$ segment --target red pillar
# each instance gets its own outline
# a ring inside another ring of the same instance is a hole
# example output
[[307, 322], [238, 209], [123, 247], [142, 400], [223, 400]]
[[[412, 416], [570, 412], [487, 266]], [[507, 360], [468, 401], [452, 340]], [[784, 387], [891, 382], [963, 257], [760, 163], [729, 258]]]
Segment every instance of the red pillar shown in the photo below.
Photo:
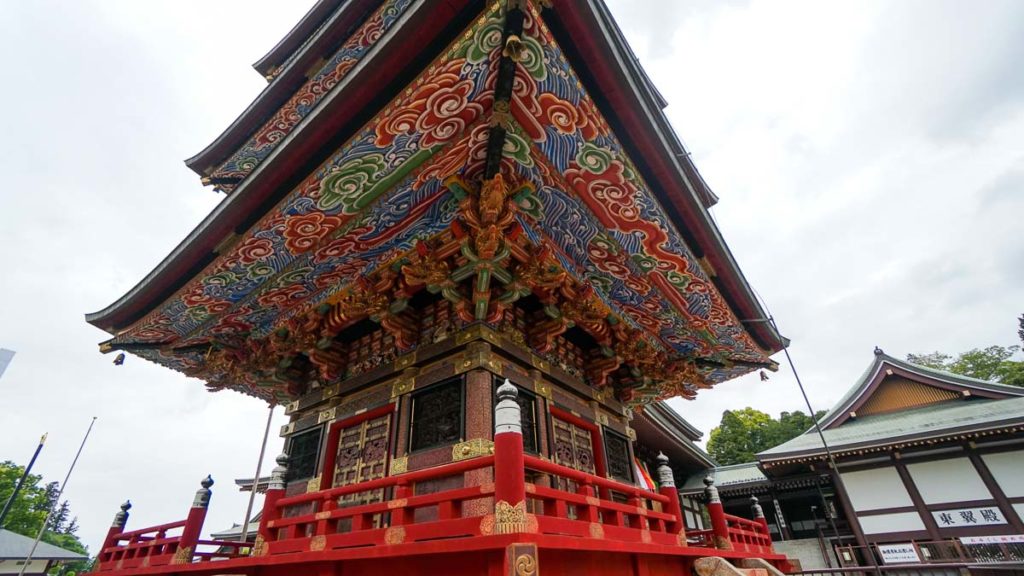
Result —
[[[285, 496], [288, 455], [283, 453], [276, 457], [277, 466], [271, 471], [271, 476], [265, 496], [262, 514], [252, 555], [258, 556], [267, 555], [268, 543], [275, 540], [270, 523], [282, 517], [276, 502]], [[253, 490], [257, 489], [258, 478], [253, 484]]]
[[669, 523], [667, 527], [668, 532], [675, 534], [679, 534], [684, 533], [685, 527], [685, 521], [683, 517], [678, 494], [675, 484], [673, 473], [669, 465], [669, 459], [660, 451], [657, 457], [658, 464], [657, 471], [659, 478], [659, 493], [663, 496], [667, 497], [669, 501], [665, 504], [664, 511], [674, 516], [675, 520]]
[[706, 486], [705, 490], [705, 494], [707, 498], [707, 508], [711, 521], [714, 538], [714, 543], [716, 548], [724, 550], [732, 550], [733, 546], [729, 538], [728, 526], [724, 510], [717, 489], [713, 484], [713, 478], [709, 475], [703, 480]]
[[215, 483], [209, 474], [201, 483], [201, 487], [196, 493], [193, 504], [186, 519], [176, 552], [171, 564], [184, 564], [191, 563], [196, 548], [196, 544], [200, 537], [210, 498], [212, 494], [210, 487]]
[[495, 478], [495, 533], [520, 532], [526, 530], [525, 471], [520, 409], [516, 399], [519, 392], [507, 379], [497, 390], [498, 402], [495, 411], [495, 432], [494, 436], [495, 452], [494, 474]]

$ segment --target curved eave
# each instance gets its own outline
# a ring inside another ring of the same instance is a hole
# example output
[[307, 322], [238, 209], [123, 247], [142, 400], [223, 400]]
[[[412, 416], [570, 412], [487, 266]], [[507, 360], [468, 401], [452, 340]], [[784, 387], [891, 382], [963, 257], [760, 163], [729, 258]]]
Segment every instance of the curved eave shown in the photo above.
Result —
[[112, 334], [136, 322], [172, 295], [217, 257], [218, 247], [230, 245], [234, 235], [242, 233], [282, 198], [307, 174], [316, 168], [332, 150], [350, 137], [385, 102], [403, 88], [420, 63], [441, 49], [460, 30], [470, 12], [471, 0], [453, 0], [441, 6], [425, 6], [425, 2], [416, 2], [361, 61], [241, 184], [228, 196], [155, 268], [124, 296], [102, 310], [86, 315], [87, 322]]
[[[249, 137], [263, 125], [306, 81], [311, 68], [335, 46], [344, 41], [374, 7], [379, 4], [381, 0], [346, 0], [342, 6], [329, 17], [329, 22], [317, 30], [317, 26], [312, 26], [306, 33], [316, 35], [304, 45], [305, 37], [301, 38], [294, 50], [300, 50], [291, 61], [238, 117], [229, 125], [227, 129], [205, 148], [184, 162], [188, 167], [201, 176], [205, 176], [243, 146]], [[325, 9], [332, 1], [324, 0], [312, 9]], [[299, 31], [298, 25], [286, 38]], [[337, 5], [339, 0], [332, 0]]]
[[554, 8], [544, 12], [545, 18], [573, 66], [635, 161], [681, 234], [698, 257], [707, 260], [713, 282], [758, 344], [769, 353], [777, 352], [789, 343], [774, 330], [707, 209], [718, 200], [701, 176], [662, 111], [663, 101], [638, 64], [602, 0], [588, 0], [580, 3], [556, 3]]
[[273, 70], [287, 61], [295, 52], [339, 6], [348, 0], [318, 0], [294, 27], [266, 54], [253, 64], [253, 68], [264, 76], [270, 75]]

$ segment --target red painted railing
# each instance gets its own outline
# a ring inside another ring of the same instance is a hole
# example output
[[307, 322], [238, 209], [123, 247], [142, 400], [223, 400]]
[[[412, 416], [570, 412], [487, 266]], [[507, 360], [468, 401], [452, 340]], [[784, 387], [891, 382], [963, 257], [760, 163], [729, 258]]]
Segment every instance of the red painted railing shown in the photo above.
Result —
[[[570, 481], [578, 487], [575, 493], [537, 484], [527, 484], [526, 498], [533, 503], [532, 512], [536, 514], [540, 533], [602, 538], [630, 542], [653, 542], [672, 545], [685, 545], [685, 536], [681, 537], [682, 527], [679, 516], [665, 511], [673, 502], [672, 497], [586, 473], [531, 456], [524, 456], [526, 469], [539, 472], [554, 480]], [[612, 500], [613, 495], [622, 501]]]
[[[197, 558], [202, 561], [236, 558], [244, 555], [241, 550], [250, 546], [246, 543], [205, 540], [199, 538], [205, 518], [213, 481], [209, 476], [203, 482], [185, 520], [129, 531], [124, 531], [131, 505], [129, 501], [123, 504], [107, 534], [98, 557], [95, 572], [106, 572], [134, 568], [191, 563]], [[198, 550], [199, 546], [213, 547], [213, 550]], [[180, 529], [180, 533], [167, 534]]]
[[764, 553], [772, 553], [772, 544], [770, 534], [766, 526], [756, 520], [750, 520], [730, 514], [725, 514], [728, 530], [728, 537], [734, 550]]
[[[711, 548], [745, 553], [772, 554], [771, 541], [761, 508], [754, 506], [755, 521], [725, 514], [717, 493], [708, 479], [708, 511], [713, 529], [687, 534], [667, 458], [660, 454], [658, 471], [663, 484], [657, 493], [524, 454], [515, 389], [507, 382], [498, 389], [493, 454], [344, 486], [285, 497], [287, 456], [280, 457], [268, 487], [256, 543], [251, 546], [254, 556], [272, 556], [504, 534], [539, 534], [635, 544]], [[206, 478], [186, 520], [124, 533], [129, 503], [122, 506], [100, 554], [98, 572], [235, 558], [249, 553], [249, 544], [199, 539], [213, 481]], [[442, 485], [450, 488], [426, 494], [424, 490]], [[217, 547], [215, 551], [197, 551], [198, 546]], [[181, 535], [168, 536], [168, 531], [181, 528]], [[231, 562], [216, 565], [229, 570]]]
[[[313, 550], [334, 549], [381, 544], [393, 544], [423, 540], [481, 535], [481, 518], [490, 509], [494, 486], [490, 483], [429, 494], [413, 495], [414, 485], [425, 481], [444, 478], [493, 466], [495, 456], [485, 456], [428, 469], [372, 480], [367, 482], [279, 499], [273, 505], [275, 513], [266, 523], [266, 553], [273, 555]], [[343, 507], [337, 507], [338, 498], [389, 488], [393, 493], [390, 499], [381, 502]], [[288, 515], [289, 511], [311, 503], [315, 509], [304, 514]], [[465, 503], [480, 502], [474, 510], [467, 510]]]
[[[133, 568], [193, 562], [194, 558], [204, 561], [235, 558], [243, 556], [242, 549], [250, 548], [251, 544], [245, 543], [210, 540], [198, 540], [190, 541], [183, 537], [189, 520], [179, 521], [127, 532], [114, 532], [109, 534], [100, 553], [96, 571], [101, 572]], [[168, 533], [182, 528], [182, 533], [169, 535]], [[197, 550], [199, 546], [211, 547], [213, 550]]]
[[[496, 484], [485, 480], [477, 485], [464, 486], [471, 473], [487, 470], [482, 478], [502, 477], [502, 445], [496, 445], [496, 454], [335, 488], [284, 498], [283, 482], [268, 491], [254, 555], [281, 555], [305, 552], [501, 534], [495, 500], [514, 501], [506, 487], [506, 497], [496, 493]], [[658, 493], [573, 469], [534, 456], [522, 455], [517, 466], [532, 482], [526, 483], [518, 473], [518, 491], [527, 516], [524, 526], [515, 531], [644, 544], [648, 543], [686, 547], [730, 549], [737, 552], [772, 554], [771, 540], [764, 518], [751, 520], [724, 513], [719, 502], [708, 503], [713, 529], [685, 533], [675, 487], [665, 486]], [[125, 532], [126, 510], [116, 520], [99, 555], [98, 572], [229, 559], [248, 555], [252, 544], [198, 539], [207, 509], [199, 495], [186, 520]], [[416, 493], [418, 486], [449, 478], [460, 487], [433, 493]], [[372, 495], [375, 502], [344, 506], [338, 499], [358, 500], [361, 495]]]

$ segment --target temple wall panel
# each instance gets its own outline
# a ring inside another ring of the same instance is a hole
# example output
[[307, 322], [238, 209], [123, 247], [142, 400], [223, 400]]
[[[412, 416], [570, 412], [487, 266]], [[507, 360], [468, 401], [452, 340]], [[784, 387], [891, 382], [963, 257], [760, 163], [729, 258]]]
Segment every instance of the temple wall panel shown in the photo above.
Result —
[[[1008, 498], [1024, 497], [1024, 454], [1017, 452], [1003, 452], [982, 455], [982, 459], [1001, 489]], [[1015, 505], [1020, 516], [1022, 511], [1019, 505]]]
[[991, 500], [993, 497], [978, 474], [976, 469], [968, 458], [963, 457], [907, 464], [907, 468], [925, 503], [933, 504], [974, 500]]
[[1012, 505], [1012, 507], [1016, 513], [1018, 517], [1022, 520], [1024, 520], [1024, 503], [1017, 503]]
[[878, 534], [900, 532], [925, 531], [925, 526], [920, 516], [917, 512], [907, 512], [903, 513], [886, 514], [866, 516], [860, 516], [859, 521], [865, 534]]
[[913, 506], [912, 500], [895, 468], [887, 466], [852, 472], [845, 472], [841, 474], [854, 509], [858, 511]]

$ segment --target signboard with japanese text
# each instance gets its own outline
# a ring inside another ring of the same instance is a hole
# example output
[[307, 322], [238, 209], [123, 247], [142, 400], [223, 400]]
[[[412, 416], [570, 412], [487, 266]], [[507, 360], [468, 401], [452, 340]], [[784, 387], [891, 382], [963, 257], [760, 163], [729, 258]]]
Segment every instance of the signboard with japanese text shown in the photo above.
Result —
[[901, 543], [899, 544], [892, 544], [878, 545], [877, 549], [882, 559], [885, 564], [897, 564], [920, 563], [921, 561], [916, 549], [912, 543]]
[[992, 525], [1006, 524], [1007, 523], [997, 506], [991, 506], [989, 507], [935, 511], [931, 512], [939, 528]]
[[959, 539], [963, 545], [978, 545], [1001, 544], [1011, 544], [1024, 543], [1024, 535], [997, 535], [995, 536], [961, 537]]

